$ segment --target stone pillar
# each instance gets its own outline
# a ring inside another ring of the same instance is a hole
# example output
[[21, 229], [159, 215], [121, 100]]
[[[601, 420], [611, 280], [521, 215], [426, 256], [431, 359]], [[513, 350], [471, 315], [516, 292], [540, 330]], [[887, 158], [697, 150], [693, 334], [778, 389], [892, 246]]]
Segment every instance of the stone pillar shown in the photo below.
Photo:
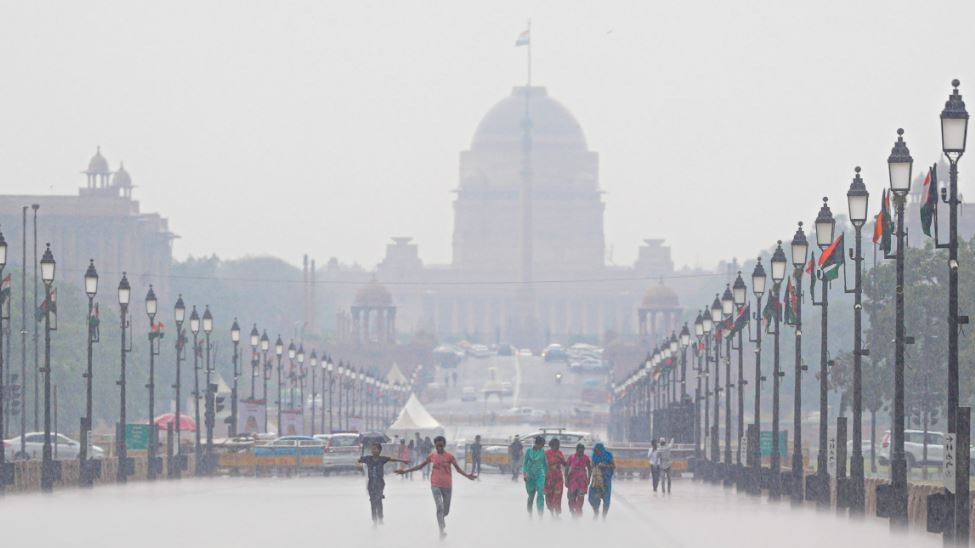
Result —
[[361, 308], [353, 306], [351, 309], [352, 313], [352, 336], [354, 345], [359, 345], [361, 342], [361, 333], [360, 316]]
[[364, 324], [363, 335], [363, 342], [368, 345], [370, 341], [370, 317], [371, 307], [362, 307], [362, 310], [364, 315], [363, 326]]
[[396, 311], [396, 307], [390, 307], [387, 312], [388, 318], [387, 324], [388, 330], [388, 344], [396, 344], [396, 331], [395, 327]]

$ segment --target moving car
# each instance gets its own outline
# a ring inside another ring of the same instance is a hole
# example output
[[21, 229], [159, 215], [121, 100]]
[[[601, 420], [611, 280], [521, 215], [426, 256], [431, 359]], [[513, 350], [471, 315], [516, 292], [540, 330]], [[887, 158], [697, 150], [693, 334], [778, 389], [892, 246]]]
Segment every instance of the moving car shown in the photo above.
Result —
[[[908, 470], [920, 464], [939, 465], [943, 464], [945, 436], [942, 432], [928, 431], [926, 435], [922, 430], [905, 430], [905, 438], [904, 449]], [[877, 451], [878, 460], [883, 465], [889, 464], [892, 440], [891, 433], [888, 429], [884, 435]], [[975, 448], [969, 447], [970, 458], [975, 457]], [[927, 460], [924, 459], [924, 452], [925, 440], [927, 444]], [[868, 450], [869, 444], [865, 443], [864, 448], [865, 455], [869, 454]], [[973, 466], [975, 466], [975, 459], [973, 459]]]
[[461, 397], [461, 401], [468, 402], [472, 402], [477, 400], [477, 395], [475, 389], [471, 386], [466, 386], [462, 388]]
[[562, 346], [558, 344], [550, 344], [544, 349], [542, 354], [546, 362], [561, 361], [565, 361], [568, 356], [566, 352]]
[[324, 453], [323, 462], [326, 475], [331, 472], [359, 470], [358, 460], [363, 453], [359, 434], [355, 433], [334, 433], [336, 434], [318, 435], [314, 437], [324, 442]]
[[324, 455], [325, 441], [309, 436], [290, 435], [278, 438], [270, 442], [260, 445], [255, 445], [254, 450], [254, 456], [292, 456], [298, 453], [303, 456], [312, 455]]
[[[4, 441], [6, 454], [16, 459], [41, 459], [44, 443], [44, 432], [31, 432], [24, 435], [24, 452], [21, 452], [21, 435]], [[58, 459], [77, 459], [80, 452], [80, 443], [61, 434], [56, 435], [52, 433], [51, 440], [53, 455]], [[101, 459], [105, 458], [105, 451], [100, 447], [92, 445], [89, 451], [90, 458]]]
[[532, 350], [527, 348], [523, 348], [518, 350], [518, 356], [525, 357], [529, 357], [533, 356]]

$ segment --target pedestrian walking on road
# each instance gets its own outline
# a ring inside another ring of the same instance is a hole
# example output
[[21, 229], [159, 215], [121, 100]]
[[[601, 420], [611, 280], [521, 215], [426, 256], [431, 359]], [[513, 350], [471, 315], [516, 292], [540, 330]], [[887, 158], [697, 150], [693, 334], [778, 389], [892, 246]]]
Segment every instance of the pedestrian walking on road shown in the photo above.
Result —
[[396, 470], [396, 474], [406, 474], [417, 470], [429, 464], [432, 465], [431, 480], [431, 488], [436, 507], [436, 513], [441, 539], [446, 538], [445, 525], [445, 517], [449, 515], [452, 489], [452, 469], [456, 469], [459, 474], [470, 480], [478, 479], [476, 475], [466, 473], [459, 465], [453, 454], [445, 451], [446, 439], [442, 436], [438, 436], [434, 438], [435, 450], [428, 455], [421, 464], [406, 469]]
[[605, 518], [610, 506], [612, 493], [612, 480], [615, 468], [615, 463], [612, 453], [605, 449], [601, 442], [594, 445], [593, 455], [591, 459], [593, 465], [592, 482], [589, 493], [589, 501], [594, 511], [594, 520], [600, 516], [600, 505], [602, 508], [602, 517]]
[[359, 463], [364, 464], [366, 468], [367, 478], [367, 490], [371, 504], [372, 518], [374, 526], [383, 525], [383, 504], [385, 483], [384, 478], [384, 466], [389, 462], [396, 462], [408, 464], [406, 461], [381, 455], [382, 446], [378, 443], [374, 443], [371, 448], [371, 455], [360, 457]]
[[[426, 436], [423, 442], [421, 449], [421, 454], [424, 458], [428, 455], [433, 451], [434, 445], [429, 436]], [[425, 479], [430, 476], [430, 467], [431, 466], [427, 465], [423, 467], [422, 477]], [[417, 460], [420, 462], [420, 459]]]
[[652, 487], [653, 492], [657, 492], [660, 476], [660, 464], [657, 440], [651, 440], [651, 447], [648, 451], [648, 457], [650, 468]]
[[543, 436], [535, 436], [534, 445], [525, 452], [523, 466], [523, 476], [528, 496], [526, 509], [531, 516], [533, 501], [535, 502], [539, 519], [544, 515], [544, 491], [548, 465], [544, 448], [545, 441]]
[[517, 479], [522, 467], [523, 449], [522, 443], [519, 437], [515, 435], [512, 442], [509, 446], [508, 450], [509, 460], [511, 468], [512, 478], [512, 482]]
[[481, 463], [482, 449], [481, 436], [476, 434], [474, 441], [471, 446], [472, 473], [479, 475], [481, 472]]
[[660, 468], [660, 474], [661, 490], [669, 495], [671, 491], [671, 474], [672, 466], [671, 447], [673, 443], [673, 439], [668, 441], [661, 437], [658, 453], [658, 460]]
[[576, 446], [576, 452], [567, 458], [568, 472], [567, 476], [568, 502], [569, 509], [573, 517], [581, 517], [586, 493], [587, 493], [592, 470], [591, 461], [585, 453], [585, 446], [581, 443]]
[[[413, 449], [412, 444], [413, 444], [412, 439], [407, 445], [405, 437], [400, 440], [400, 444], [398, 450], [398, 457], [409, 466], [411, 463]], [[412, 473], [402, 475], [402, 479], [412, 478]]]
[[564, 489], [564, 468], [567, 464], [564, 455], [560, 449], [560, 441], [556, 438], [552, 438], [549, 443], [549, 448], [546, 452], [547, 471], [545, 481], [544, 490], [546, 505], [553, 517], [557, 517], [561, 515], [562, 507], [562, 497]]

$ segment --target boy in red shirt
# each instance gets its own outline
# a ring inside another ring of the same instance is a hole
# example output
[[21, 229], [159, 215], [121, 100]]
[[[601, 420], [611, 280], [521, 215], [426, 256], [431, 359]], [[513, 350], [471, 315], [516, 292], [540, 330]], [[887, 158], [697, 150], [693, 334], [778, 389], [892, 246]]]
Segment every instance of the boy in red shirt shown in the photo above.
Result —
[[419, 470], [429, 464], [432, 464], [431, 481], [431, 487], [437, 510], [437, 517], [441, 539], [446, 538], [445, 525], [445, 517], [449, 514], [452, 488], [452, 472], [451, 467], [455, 468], [459, 474], [470, 480], [476, 480], [477, 474], [467, 474], [459, 465], [454, 455], [445, 451], [446, 439], [442, 436], [437, 436], [434, 440], [435, 450], [428, 455], [424, 461], [411, 468], [396, 470], [396, 474], [404, 474]]

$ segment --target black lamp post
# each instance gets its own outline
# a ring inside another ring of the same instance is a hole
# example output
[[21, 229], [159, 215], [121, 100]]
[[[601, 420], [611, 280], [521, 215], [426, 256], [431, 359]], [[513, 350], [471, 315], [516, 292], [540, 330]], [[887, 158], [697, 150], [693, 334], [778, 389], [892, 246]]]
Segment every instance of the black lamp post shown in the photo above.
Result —
[[773, 341], [773, 391], [772, 414], [772, 443], [770, 459], [770, 471], [769, 494], [770, 498], [775, 499], [779, 498], [781, 493], [781, 466], [780, 439], [780, 389], [781, 379], [784, 375], [780, 367], [780, 340], [779, 336], [782, 308], [782, 304], [780, 300], [781, 283], [785, 277], [787, 262], [782, 246], [779, 240], [770, 260], [773, 284], [773, 293], [769, 299], [775, 299], [772, 317]]
[[275, 343], [275, 354], [277, 362], [277, 399], [276, 403], [277, 411], [277, 424], [278, 436], [282, 435], [282, 408], [283, 404], [282, 391], [282, 357], [284, 350], [284, 346], [279, 334]]
[[[828, 508], [831, 503], [830, 480], [828, 468], [828, 402], [827, 398], [828, 392], [828, 291], [829, 281], [820, 269], [818, 276], [822, 277], [821, 300], [817, 302], [813, 299], [813, 305], [821, 307], [820, 389], [819, 445], [817, 463], [817, 507], [822, 508]], [[815, 221], [817, 245], [821, 250], [825, 250], [833, 241], [835, 226], [835, 220], [828, 205], [828, 198], [824, 197], [822, 206]]]
[[127, 310], [131, 295], [131, 287], [124, 272], [118, 287], [118, 300], [120, 307], [121, 344], [120, 353], [120, 378], [118, 382], [120, 389], [120, 406], [119, 423], [116, 429], [117, 459], [117, 481], [124, 484], [127, 480], [129, 469], [125, 436], [126, 414], [126, 356], [130, 349], [126, 342], [126, 336], [129, 325], [127, 317]]
[[[741, 448], [741, 441], [745, 435], [744, 418], [744, 390], [745, 382], [743, 370], [743, 335], [739, 329], [737, 341], [738, 365], [737, 388], [737, 397], [738, 411], [736, 455], [735, 454], [736, 474], [739, 490], [744, 487]], [[747, 300], [747, 287], [739, 271], [732, 287], [734, 310], [740, 314]], [[735, 318], [731, 319], [734, 324]]]
[[199, 359], [201, 354], [198, 337], [200, 326], [200, 318], [195, 306], [192, 307], [190, 318], [190, 330], [193, 335], [194, 375], [194, 386], [193, 395], [194, 399], [195, 441], [194, 449], [195, 469], [196, 476], [203, 474], [202, 454], [200, 404], [199, 377]]
[[268, 354], [270, 343], [265, 329], [260, 337], [260, 348], [263, 355], [263, 366], [261, 375], [263, 387], [262, 392], [262, 396], [264, 411], [263, 432], [267, 434], [268, 430], [269, 401], [268, 396], [268, 383], [272, 375], [272, 367], [268, 359]]
[[[233, 367], [233, 380], [231, 394], [231, 413], [229, 429], [229, 436], [234, 438], [237, 434], [238, 418], [238, 382], [240, 374], [240, 368], [238, 347], [240, 340], [240, 327], [235, 316], [231, 329], [231, 338], [233, 345], [232, 365]], [[252, 343], [256, 336], [256, 326], [252, 332]], [[253, 374], [252, 376], [252, 390], [253, 388]]]
[[289, 410], [293, 410], [295, 405], [295, 391], [297, 378], [295, 368], [295, 358], [297, 353], [297, 349], [294, 344], [293, 339], [289, 344], [288, 348], [289, 368], [289, 372], [288, 376], [289, 382]]
[[46, 297], [43, 306], [45, 331], [44, 348], [44, 367], [42, 371], [44, 379], [44, 437], [41, 486], [43, 491], [52, 491], [54, 482], [59, 474], [55, 469], [58, 464], [53, 461], [51, 431], [51, 402], [50, 398], [51, 386], [51, 355], [50, 334], [52, 330], [51, 319], [52, 309], [55, 305], [55, 297], [52, 292], [56, 264], [48, 243], [47, 246], [40, 262], [42, 280], [44, 284]]
[[337, 423], [340, 430], [343, 430], [342, 416], [343, 418], [343, 394], [344, 388], [343, 384], [346, 371], [343, 363], [340, 361], [338, 366], [336, 369], [338, 381], [338, 385], [337, 389], [338, 395], [337, 409], [338, 415], [338, 419]]
[[[970, 410], [959, 411], [959, 351], [958, 342], [959, 326], [969, 320], [959, 315], [958, 308], [959, 299], [958, 284], [958, 206], [961, 202], [958, 197], [958, 176], [957, 163], [966, 150], [968, 113], [958, 89], [960, 83], [956, 78], [952, 82], [953, 90], [941, 114], [943, 151], [950, 163], [948, 192], [942, 189], [941, 198], [949, 204], [949, 235], [948, 250], [949, 254], [948, 341], [948, 391], [947, 408], [948, 432], [957, 436], [955, 447], [967, 447], [965, 428], [959, 428], [958, 418], [963, 412], [970, 422]], [[969, 507], [969, 454], [960, 450], [956, 455], [954, 496], [946, 492], [953, 507], [954, 529], [945, 532], [945, 540], [957, 539], [956, 544], [968, 545], [970, 524]]]
[[700, 479], [700, 470], [696, 467], [700, 465], [702, 456], [701, 449], [701, 411], [702, 389], [702, 381], [704, 374], [702, 363], [702, 354], [700, 344], [704, 336], [702, 315], [699, 311], [694, 322], [694, 332], [697, 343], [695, 347], [694, 355], [696, 359], [695, 370], [696, 381], [694, 405], [694, 424], [695, 466], [694, 475], [695, 479]]
[[[704, 334], [705, 345], [704, 366], [705, 387], [704, 426], [702, 433], [704, 437], [705, 458], [707, 455], [709, 446], [713, 447], [711, 432], [710, 410], [711, 408], [710, 399], [711, 395], [710, 378], [711, 375], [709, 363], [711, 359], [711, 349], [713, 322], [709, 308], [705, 307], [702, 312], [702, 327]], [[712, 459], [706, 467], [705, 475], [707, 479], [711, 479], [713, 467], [713, 461]], [[712, 456], [715, 450], [711, 449]]]
[[317, 390], [316, 375], [318, 367], [318, 359], [316, 351], [313, 349], [309, 357], [309, 367], [311, 371], [311, 435], [316, 435], [316, 404]]
[[[323, 362], [323, 366], [327, 372], [328, 384], [328, 432], [330, 434], [334, 433], [333, 412], [333, 388], [335, 376], [335, 367], [330, 356]], [[324, 417], [323, 419], [323, 428], [324, 426]]]
[[154, 370], [155, 356], [159, 355], [158, 340], [163, 337], [163, 332], [156, 329], [154, 319], [157, 312], [158, 301], [151, 284], [145, 298], [145, 306], [150, 328], [148, 333], [149, 351], [149, 376], [147, 386], [149, 398], [148, 405], [148, 424], [150, 433], [147, 451], [147, 476], [149, 480], [155, 480], [158, 473], [156, 456], [157, 448], [158, 428], [155, 424], [154, 419], [155, 415]]
[[[716, 470], [720, 470], [719, 466], [720, 460], [719, 428], [720, 414], [720, 393], [722, 389], [720, 386], [720, 361], [721, 341], [717, 336], [714, 342], [715, 351], [714, 362], [714, 370], [715, 374], [714, 385], [714, 413], [711, 436], [711, 444], [712, 462]], [[711, 307], [711, 313], [712, 327], [716, 332], [720, 333], [720, 324], [722, 320], [722, 308], [717, 293]]]
[[249, 342], [252, 350], [251, 359], [251, 388], [249, 401], [253, 402], [256, 398], [255, 388], [260, 364], [258, 352], [258, 348], [260, 344], [260, 334], [256, 327], [256, 323], [255, 322], [249, 335]]
[[[761, 323], [759, 319], [754, 340], [755, 346], [754, 424], [760, 440], [761, 426], [761, 392], [763, 377], [761, 370], [761, 354], [762, 334]], [[752, 283], [753, 293], [756, 299], [756, 307], [754, 315], [756, 319], [761, 317], [760, 312], [762, 308], [762, 299], [765, 293], [767, 278], [764, 268], [759, 257], [753, 270], [752, 277]], [[760, 447], [753, 447], [749, 446], [753, 468], [752, 473], [752, 484], [749, 492], [760, 493], [762, 468]]]
[[[793, 267], [794, 289], [796, 294], [795, 311], [795, 357], [793, 446], [792, 465], [793, 482], [790, 492], [794, 504], [800, 504], [804, 497], [804, 461], [802, 453], [802, 432], [801, 428], [802, 392], [802, 385], [801, 380], [804, 367], [802, 363], [802, 317], [801, 313], [802, 297], [802, 288], [801, 281], [803, 272], [806, 266], [808, 244], [803, 227], [801, 220], [791, 242], [791, 251]], [[791, 301], [792, 295], [786, 295], [787, 301]]]
[[202, 326], [205, 337], [205, 363], [206, 371], [205, 412], [206, 434], [206, 462], [204, 466], [205, 473], [209, 474], [213, 472], [213, 433], [215, 425], [215, 394], [216, 386], [212, 383], [213, 365], [211, 362], [211, 351], [210, 334], [213, 328], [213, 319], [207, 304], [202, 319]]
[[853, 361], [853, 403], [852, 407], [853, 421], [852, 429], [853, 443], [852, 454], [850, 458], [852, 498], [849, 500], [851, 516], [859, 516], [864, 514], [864, 491], [865, 487], [864, 462], [862, 447], [862, 356], [867, 354], [862, 345], [862, 257], [861, 241], [862, 229], [867, 219], [869, 193], [860, 175], [860, 167], [855, 167], [855, 176], [847, 193], [849, 216], [855, 230], [854, 251], [852, 258], [855, 268], [854, 288], [846, 292], [854, 294], [854, 338]]
[[[88, 298], [87, 335], [87, 361], [86, 371], [83, 376], [86, 384], [86, 412], [81, 421], [80, 438], [79, 463], [81, 484], [85, 486], [91, 486], [94, 479], [93, 465], [89, 457], [93, 416], [93, 344], [98, 341], [98, 333], [97, 316], [95, 315], [93, 299], [97, 293], [98, 275], [92, 259], [84, 275], [85, 290]], [[5, 259], [6, 253], [6, 245], [0, 233], [0, 253]], [[0, 265], [0, 278], [2, 278], [2, 265]], [[0, 383], [3, 378], [2, 372], [0, 372]], [[2, 351], [0, 351], [0, 360], [2, 360]], [[0, 447], [0, 455], [4, 449]], [[1, 292], [0, 298], [5, 298]], [[2, 328], [0, 328], [0, 335], [2, 335]], [[0, 432], [4, 431], [0, 426]], [[0, 462], [4, 458], [0, 456]], [[0, 404], [0, 409], [4, 408]]]
[[[6, 300], [10, 297], [6, 294], [10, 291], [4, 291], [0, 290], [0, 437], [5, 437], [6, 429], [5, 430], [4, 411], [5, 407], [4, 397], [4, 393], [7, 389], [5, 382], [3, 342], [2, 336], [3, 332], [2, 320], [7, 319], [6, 314], [7, 309]], [[7, 470], [5, 448], [5, 444], [0, 442], [0, 493], [5, 488], [6, 482]], [[0, 280], [3, 280], [3, 271], [6, 263], [7, 253], [7, 244], [1, 231], [0, 233]], [[81, 462], [83, 467], [87, 455], [87, 451], [83, 449]], [[82, 441], [85, 441], [84, 424], [82, 424]], [[89, 317], [91, 307], [89, 305]]]
[[[724, 364], [725, 364], [725, 436], [724, 459], [724, 473], [723, 482], [726, 487], [734, 481], [731, 445], [732, 445], [731, 402], [732, 389], [736, 385], [732, 384], [731, 370], [731, 347], [732, 337], [723, 332], [722, 335], [725, 339], [726, 349]], [[733, 316], [734, 310], [734, 301], [730, 286], [727, 285], [721, 299], [722, 316], [727, 319], [729, 331], [734, 320]]]
[[306, 374], [304, 363], [305, 359], [305, 354], [303, 349], [303, 345], [299, 344], [299, 347], [296, 353], [296, 357], [298, 364], [297, 376], [296, 378], [299, 390], [298, 394], [299, 396], [298, 405], [296, 409], [301, 419], [301, 431], [304, 432], [304, 409], [305, 405], [304, 390], [304, 381]]
[[175, 431], [177, 462], [174, 466], [171, 462], [169, 470], [170, 477], [176, 478], [180, 477], [183, 466], [183, 462], [182, 449], [180, 440], [181, 424], [181, 363], [184, 358], [184, 353], [186, 340], [182, 326], [185, 319], [185, 306], [180, 293], [174, 307], [174, 318], [176, 325], [176, 340], [175, 344], [176, 356], [176, 377], [174, 386], [175, 394]]
[[894, 196], [896, 216], [896, 229], [897, 249], [895, 257], [896, 273], [895, 304], [895, 357], [892, 438], [890, 458], [891, 464], [891, 528], [907, 528], [907, 469], [904, 447], [905, 414], [904, 407], [904, 363], [906, 342], [904, 312], [904, 264], [906, 256], [905, 247], [905, 233], [903, 216], [907, 196], [910, 190], [913, 160], [906, 144], [903, 139], [903, 129], [897, 129], [898, 136], [888, 160], [890, 188]]

